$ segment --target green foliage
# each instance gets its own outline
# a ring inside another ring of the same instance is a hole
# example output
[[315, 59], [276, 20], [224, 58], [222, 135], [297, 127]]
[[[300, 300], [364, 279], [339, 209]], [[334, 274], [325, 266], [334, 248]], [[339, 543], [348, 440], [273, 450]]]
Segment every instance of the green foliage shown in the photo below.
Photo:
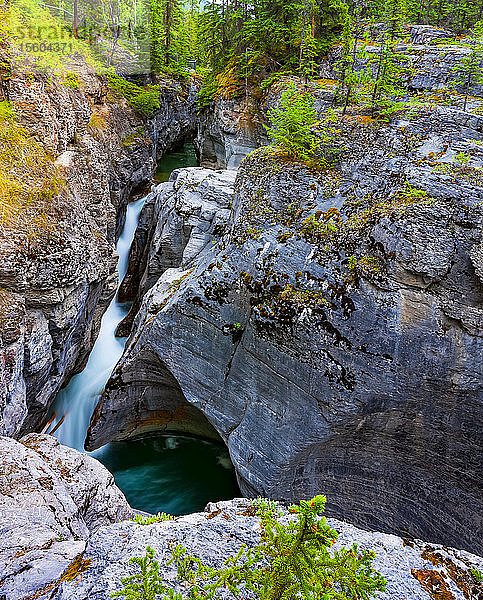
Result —
[[186, 62], [192, 55], [193, 50], [190, 29], [186, 27], [187, 22], [193, 18], [193, 12], [183, 11], [183, 3], [179, 0], [150, 0], [150, 30], [151, 52], [151, 67], [154, 72], [182, 77], [186, 75], [185, 68]]
[[149, 116], [160, 107], [160, 102], [159, 98], [160, 92], [159, 86], [153, 85], [149, 85], [145, 88], [136, 85], [110, 72], [107, 76], [112, 89], [122, 95], [128, 102], [130, 106], [140, 113]]
[[390, 39], [393, 40], [396, 36], [401, 35], [404, 23], [408, 15], [408, 0], [385, 0], [385, 20], [389, 27], [389, 31]]
[[471, 567], [469, 570], [471, 575], [476, 582], [478, 584], [479, 584], [483, 583], [483, 575], [481, 571], [474, 567]]
[[203, 11], [198, 22], [198, 40], [201, 48], [200, 53], [201, 62], [212, 69], [212, 77], [224, 74], [226, 70], [235, 70], [235, 74], [243, 79], [241, 85], [232, 89], [231, 95], [242, 95], [244, 88], [257, 86], [261, 81], [280, 71], [300, 75], [306, 78], [316, 74], [320, 60], [325, 55], [349, 22], [348, 8], [343, 0], [255, 0], [251, 3], [226, 0], [222, 3], [210, 3]]
[[[350, 548], [332, 549], [338, 537], [338, 532], [328, 525], [325, 518], [318, 516], [324, 511], [326, 498], [319, 495], [310, 501], [291, 506], [289, 510], [296, 518], [284, 524], [277, 521], [278, 513], [275, 505], [269, 501], [259, 499], [252, 504], [261, 520], [262, 532], [260, 544], [249, 550], [244, 544], [237, 554], [227, 559], [223, 568], [215, 569], [204, 565], [200, 559], [189, 555], [182, 545], [171, 545], [172, 557], [168, 563], [176, 565], [179, 582], [183, 584], [187, 598], [209, 600], [219, 597], [218, 590], [229, 591], [236, 599], [247, 590], [261, 600], [289, 600], [296, 597], [305, 600], [368, 600], [376, 596], [378, 591], [384, 591], [387, 581], [371, 566], [375, 553], [358, 548], [354, 543]], [[123, 596], [129, 600], [154, 600], [158, 597], [181, 600], [181, 596], [162, 584], [159, 577], [159, 565], [154, 559], [154, 551], [148, 547], [145, 557], [130, 559], [142, 570], [139, 574], [123, 579], [124, 589], [114, 593], [113, 597]]]
[[205, 73], [205, 75], [202, 81], [202, 84], [197, 96], [197, 102], [200, 109], [204, 108], [210, 105], [213, 100], [218, 89], [218, 84], [216, 79], [213, 75], [211, 71]]
[[10, 102], [6, 101], [1, 101], [0, 104], [0, 122], [7, 120], [12, 120], [15, 118], [15, 114]]
[[276, 518], [284, 514], [279, 510], [277, 502], [262, 497], [258, 497], [252, 500], [251, 504], [256, 510], [255, 514], [260, 517], [265, 517]]
[[458, 65], [453, 68], [451, 72], [455, 73], [455, 77], [451, 80], [450, 85], [455, 88], [462, 87], [465, 92], [463, 110], [466, 111], [468, 98], [471, 93], [478, 86], [483, 85], [483, 45], [479, 44], [472, 48], [470, 52], [462, 58]]
[[[45, 4], [37, 0], [16, 0], [8, 3], [9, 10], [8, 19], [10, 42], [15, 51], [10, 54], [11, 64], [12, 69], [28, 73], [38, 70], [51, 74], [62, 75], [66, 78], [65, 83], [69, 86], [69, 56], [78, 53], [83, 56], [87, 63], [94, 68], [101, 70], [101, 66], [92, 51], [92, 47], [84, 40], [72, 35], [72, 22], [66, 22], [58, 18], [62, 11], [55, 10], [50, 13]], [[65, 8], [71, 13], [68, 8], [64, 3]]]
[[75, 73], [71, 72], [67, 72], [64, 76], [63, 79], [63, 83], [68, 87], [72, 89], [77, 89], [80, 87], [81, 81], [79, 76]]
[[413, 72], [409, 57], [402, 52], [399, 52], [395, 41], [382, 39], [379, 55], [375, 60], [376, 64], [375, 68], [376, 74], [374, 78], [370, 83], [371, 91], [371, 105], [373, 114], [376, 112], [381, 116], [386, 118], [395, 112], [404, 108], [406, 104], [401, 101], [407, 96], [407, 91], [408, 83]]
[[162, 522], [176, 519], [171, 515], [164, 512], [158, 512], [157, 514], [147, 517], [141, 514], [136, 514], [134, 518], [131, 520], [141, 525], [150, 525], [156, 522]]
[[112, 598], [122, 597], [128, 600], [154, 600], [161, 594], [166, 593], [167, 589], [163, 584], [159, 576], [159, 563], [154, 558], [155, 553], [153, 549], [148, 546], [144, 557], [134, 557], [130, 559], [130, 563], [138, 566], [140, 571], [138, 574], [121, 579], [124, 588], [111, 594]]
[[285, 153], [291, 160], [308, 161], [313, 161], [320, 146], [320, 141], [314, 133], [313, 129], [317, 121], [317, 113], [315, 106], [314, 98], [310, 93], [298, 90], [294, 83], [290, 83], [282, 93], [279, 105], [268, 112], [270, 124], [266, 129], [268, 135], [274, 145]]
[[459, 165], [464, 166], [462, 165], [467, 165], [471, 158], [469, 154], [462, 152], [455, 155], [455, 159]]
[[31, 252], [32, 244], [54, 235], [58, 220], [51, 204], [62, 188], [63, 182], [51, 156], [46, 152], [42, 145], [31, 136], [28, 131], [15, 120], [15, 114], [10, 104], [4, 101], [0, 103], [0, 233], [5, 235], [7, 230], [12, 231], [26, 239], [25, 248], [19, 246], [19, 251]]

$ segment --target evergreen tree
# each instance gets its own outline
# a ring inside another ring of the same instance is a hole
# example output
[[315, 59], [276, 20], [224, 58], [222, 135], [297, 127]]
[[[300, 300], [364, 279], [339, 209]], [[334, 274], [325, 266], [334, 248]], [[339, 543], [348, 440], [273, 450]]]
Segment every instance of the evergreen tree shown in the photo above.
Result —
[[[230, 592], [234, 598], [239, 598], [244, 589], [251, 591], [260, 600], [289, 600], [293, 598], [304, 600], [368, 600], [385, 589], [387, 582], [371, 565], [375, 554], [360, 548], [354, 543], [349, 549], [331, 550], [337, 539], [339, 533], [328, 525], [325, 518], [318, 515], [324, 511], [326, 498], [319, 495], [308, 502], [304, 501], [290, 507], [290, 512], [295, 515], [295, 520], [283, 525], [278, 520], [278, 513], [273, 503], [266, 501], [258, 502], [262, 531], [260, 544], [251, 550], [241, 547], [237, 555], [227, 559], [224, 568], [216, 569], [205, 566], [199, 558], [189, 556], [180, 544], [172, 549], [172, 558], [169, 562], [177, 566], [178, 579], [185, 589], [190, 600], [200, 599], [207, 600], [217, 599], [219, 590]], [[154, 560], [153, 552], [149, 547], [145, 557], [132, 559], [141, 569], [140, 574], [123, 579], [124, 589], [114, 593], [112, 597], [124, 597], [128, 600], [154, 600], [159, 596], [164, 600], [182, 600], [181, 596], [161, 583], [159, 577], [159, 566]]]
[[120, 579], [124, 587], [122, 590], [112, 593], [110, 597], [123, 597], [127, 600], [155, 600], [161, 594], [166, 593], [168, 589], [162, 582], [159, 576], [159, 563], [154, 558], [154, 550], [148, 546], [144, 557], [134, 557], [130, 559], [130, 563], [138, 566], [140, 571], [135, 575]]
[[450, 84], [454, 87], [462, 87], [464, 91], [464, 101], [463, 110], [466, 111], [469, 94], [478, 87], [483, 86], [483, 23], [479, 22], [475, 26], [473, 34], [474, 43], [466, 47], [471, 51], [462, 58], [459, 64], [455, 66], [452, 70], [456, 75]]
[[308, 161], [313, 160], [320, 144], [312, 130], [317, 120], [317, 112], [315, 108], [314, 98], [310, 93], [299, 91], [294, 83], [290, 83], [282, 94], [281, 99], [277, 107], [269, 111], [270, 126], [266, 128], [269, 137], [275, 146], [285, 152], [290, 159], [295, 160]]

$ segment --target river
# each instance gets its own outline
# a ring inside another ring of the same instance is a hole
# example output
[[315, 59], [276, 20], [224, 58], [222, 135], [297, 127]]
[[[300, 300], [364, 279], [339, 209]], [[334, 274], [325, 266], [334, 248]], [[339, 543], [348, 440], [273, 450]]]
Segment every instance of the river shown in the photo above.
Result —
[[[226, 447], [209, 441], [183, 436], [159, 436], [124, 442], [113, 442], [90, 454], [102, 462], [113, 474], [117, 484], [123, 491], [133, 508], [153, 513], [163, 511], [177, 515], [201, 510], [207, 502], [231, 498], [238, 493], [234, 472]], [[58, 423], [60, 418], [65, 415], [65, 419], [54, 434], [61, 443], [84, 452], [84, 441], [92, 413], [103, 389], [122, 354], [127, 338], [115, 338], [115, 332], [118, 325], [128, 312], [131, 305], [117, 302], [117, 292], [102, 319], [100, 331], [84, 370], [72, 378], [67, 386], [57, 394], [52, 410], [57, 415], [53, 425]], [[119, 285], [127, 271], [129, 251], [144, 202], [142, 198], [127, 205], [125, 224], [117, 243]], [[187, 143], [180, 150], [165, 155], [158, 164], [155, 178], [157, 182], [167, 181], [172, 170], [176, 168], [197, 165], [193, 144]]]

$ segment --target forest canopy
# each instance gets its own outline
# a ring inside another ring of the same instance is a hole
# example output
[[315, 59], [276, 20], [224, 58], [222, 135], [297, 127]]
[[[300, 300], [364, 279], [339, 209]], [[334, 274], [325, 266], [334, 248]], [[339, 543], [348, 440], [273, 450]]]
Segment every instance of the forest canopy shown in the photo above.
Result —
[[[457, 34], [474, 26], [483, 16], [483, 0], [365, 0], [361, 2], [337, 0], [213, 0], [208, 2], [197, 0], [27, 0], [16, 0], [11, 3], [13, 37], [18, 45], [28, 43], [41, 45], [82, 39], [97, 51], [106, 63], [126, 72], [182, 73], [196, 64], [199, 69], [208, 69], [215, 76], [223, 72], [235, 72], [244, 76], [263, 75], [284, 70], [306, 76], [315, 73], [317, 64], [333, 45], [346, 43], [356, 27], [388, 23], [394, 30], [410, 23], [449, 28]], [[72, 50], [72, 44], [65, 49]]]
[[[336, 95], [345, 104], [354, 99], [358, 89], [372, 96], [372, 106], [381, 93], [395, 101], [402, 95], [398, 92], [408, 73], [405, 57], [397, 50], [397, 43], [408, 39], [410, 24], [433, 25], [454, 37], [472, 29], [479, 31], [483, 12], [483, 0], [362, 0], [214, 0], [14, 0], [9, 4], [11, 40], [20, 52], [18, 56], [34, 56], [40, 67], [60, 69], [68, 56], [79, 53], [95, 66], [111, 73], [112, 77], [127, 77], [131, 83], [125, 85], [116, 80], [118, 88], [139, 84], [145, 86], [153, 75], [186, 79], [192, 75], [202, 81], [198, 97], [201, 108], [218, 96], [256, 96], [280, 78], [295, 75], [306, 81], [321, 76], [320, 65], [328, 54], [338, 57], [335, 66], [342, 82]], [[371, 72], [354, 69], [363, 43], [381, 45], [379, 60], [374, 56], [365, 59], [366, 64], [375, 65]], [[466, 95], [479, 76], [463, 74], [460, 85], [466, 85]], [[479, 71], [480, 50], [470, 60], [473, 70]], [[371, 92], [363, 79], [369, 73], [373, 80]], [[376, 64], [384, 64], [382, 71]], [[75, 86], [75, 79], [68, 84]]]

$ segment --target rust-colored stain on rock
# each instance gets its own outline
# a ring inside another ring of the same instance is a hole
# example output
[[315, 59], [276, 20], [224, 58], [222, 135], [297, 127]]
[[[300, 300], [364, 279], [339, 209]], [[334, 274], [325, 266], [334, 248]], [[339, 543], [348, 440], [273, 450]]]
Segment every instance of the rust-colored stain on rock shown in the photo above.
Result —
[[421, 585], [429, 594], [434, 600], [456, 600], [441, 572], [435, 570], [417, 569], [412, 569], [411, 572], [414, 577], [418, 580]]

